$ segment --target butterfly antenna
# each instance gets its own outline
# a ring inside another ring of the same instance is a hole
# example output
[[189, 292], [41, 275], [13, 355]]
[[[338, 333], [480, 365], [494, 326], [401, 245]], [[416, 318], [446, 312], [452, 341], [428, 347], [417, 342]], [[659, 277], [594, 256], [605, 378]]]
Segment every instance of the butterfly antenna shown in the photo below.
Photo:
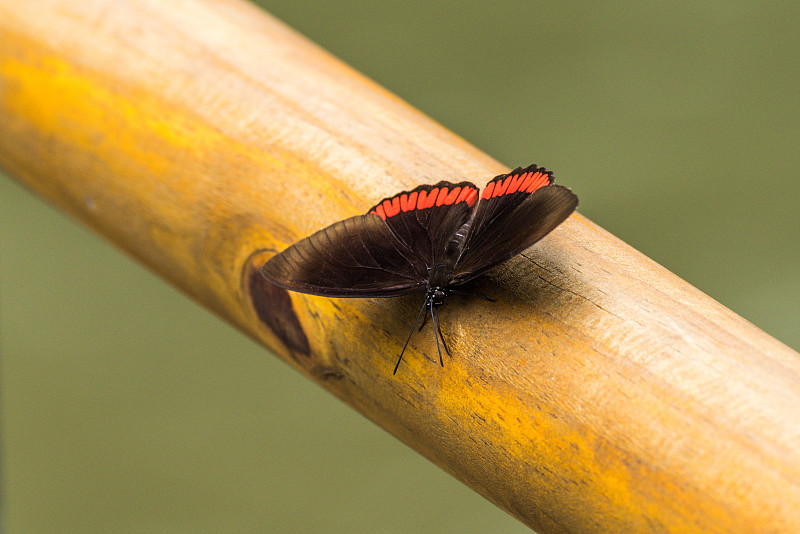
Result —
[[397, 362], [392, 375], [396, 374], [403, 356], [404, 352], [406, 349], [421, 317], [425, 311], [427, 306], [430, 299], [427, 296], [419, 313], [408, 337], [404, 345]]
[[469, 291], [464, 291], [452, 288], [448, 290], [454, 294], [458, 294], [463, 295], [479, 297], [487, 301], [492, 302], [496, 302], [496, 299], [491, 298], [480, 293]]
[[[439, 332], [439, 325], [437, 319], [437, 313], [433, 304], [432, 298], [430, 302], [430, 306], [431, 316], [433, 321], [434, 327], [434, 333], [441, 366], [443, 367], [443, 362], [441, 350], [439, 342], [439, 335], [436, 333]], [[441, 342], [444, 343], [443, 337]]]

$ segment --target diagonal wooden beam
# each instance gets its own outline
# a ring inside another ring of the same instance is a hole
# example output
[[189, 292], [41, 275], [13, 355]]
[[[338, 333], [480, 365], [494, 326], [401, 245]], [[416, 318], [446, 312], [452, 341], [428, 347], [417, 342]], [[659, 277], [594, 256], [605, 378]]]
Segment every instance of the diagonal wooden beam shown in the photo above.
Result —
[[498, 300], [461, 299], [442, 310], [443, 332], [454, 356], [440, 369], [433, 336], [416, 335], [397, 377], [392, 376], [394, 361], [420, 303], [414, 296], [388, 300], [328, 299], [287, 293], [268, 286], [256, 270], [274, 252], [332, 222], [364, 211], [377, 199], [424, 182], [469, 179], [481, 183], [506, 168], [252, 6], [235, 0], [92, 2], [2, 0], [0, 10], [0, 165], [24, 184], [102, 234], [447, 471], [540, 532], [585, 531], [667, 531], [671, 532], [800, 531], [800, 357], [791, 350], [577, 214], [542, 242], [481, 280], [477, 290]]

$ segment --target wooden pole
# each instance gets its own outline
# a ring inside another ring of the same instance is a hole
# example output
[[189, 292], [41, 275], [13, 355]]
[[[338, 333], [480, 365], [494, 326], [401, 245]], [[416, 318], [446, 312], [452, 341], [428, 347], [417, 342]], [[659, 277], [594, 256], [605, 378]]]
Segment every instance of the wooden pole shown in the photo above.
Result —
[[329, 299], [287, 293], [267, 286], [255, 271], [276, 251], [330, 223], [361, 212], [386, 195], [438, 179], [485, 181], [505, 168], [248, 3], [232, 0], [99, 2], [0, 0], [0, 165], [33, 190], [87, 224], [275, 352], [286, 361], [480, 493], [538, 531], [800, 532], [800, 359], [797, 354], [577, 214], [544, 241], [481, 280], [476, 289], [498, 302], [454, 296], [440, 314], [452, 356], [441, 370], [430, 331], [415, 336], [397, 376], [391, 376], [394, 362], [420, 304], [418, 295], [393, 299]]

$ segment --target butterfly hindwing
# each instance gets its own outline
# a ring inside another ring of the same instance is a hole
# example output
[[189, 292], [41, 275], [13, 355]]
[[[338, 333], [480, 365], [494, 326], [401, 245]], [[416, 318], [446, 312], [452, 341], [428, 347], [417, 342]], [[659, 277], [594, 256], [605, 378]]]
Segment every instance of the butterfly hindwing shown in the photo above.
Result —
[[383, 220], [375, 215], [360, 215], [335, 223], [296, 243], [270, 259], [262, 268], [262, 274], [272, 283], [282, 288], [303, 293], [333, 297], [388, 297], [426, 289], [427, 267], [424, 262], [407, 253], [407, 247], [396, 238]]
[[545, 236], [567, 218], [577, 206], [578, 198], [567, 188], [553, 184], [552, 173], [533, 165], [525, 169], [519, 168], [506, 175], [500, 175], [489, 182], [483, 192], [464, 243], [462, 251], [451, 278], [453, 284], [463, 283], [518, 254]]

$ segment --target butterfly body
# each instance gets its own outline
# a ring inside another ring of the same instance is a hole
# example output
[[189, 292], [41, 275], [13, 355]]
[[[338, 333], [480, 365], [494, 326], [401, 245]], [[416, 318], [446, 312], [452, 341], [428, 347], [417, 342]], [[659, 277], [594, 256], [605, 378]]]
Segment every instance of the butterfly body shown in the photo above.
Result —
[[[262, 268], [262, 274], [273, 284], [288, 290], [331, 297], [388, 297], [424, 291], [426, 296], [414, 327], [428, 309], [436, 330], [440, 336], [437, 310], [455, 287], [467, 282], [519, 253], [543, 237], [569, 216], [577, 205], [577, 197], [567, 188], [553, 184], [552, 173], [533, 165], [494, 177], [480, 193], [472, 182], [455, 183], [444, 181], [434, 185], [425, 185], [385, 198], [365, 214], [338, 222], [296, 243], [270, 259]], [[395, 368], [395, 373], [405, 350], [405, 345]]]

